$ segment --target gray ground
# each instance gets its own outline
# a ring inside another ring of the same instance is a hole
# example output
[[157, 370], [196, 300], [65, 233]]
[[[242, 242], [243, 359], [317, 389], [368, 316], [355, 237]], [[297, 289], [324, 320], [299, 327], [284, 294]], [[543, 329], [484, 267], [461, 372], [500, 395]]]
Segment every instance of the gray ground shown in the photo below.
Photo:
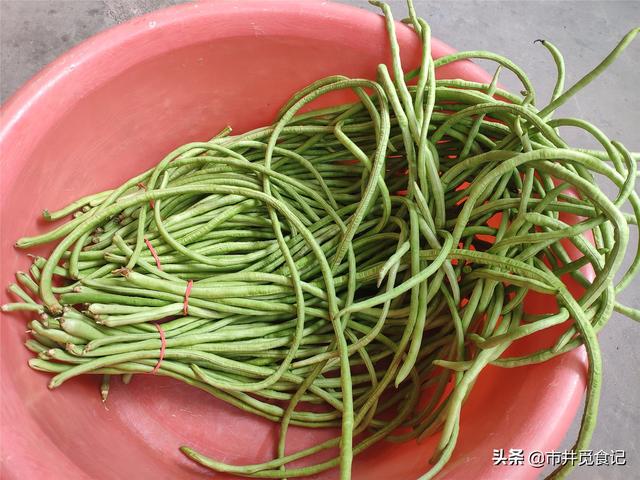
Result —
[[[486, 49], [500, 53], [515, 61], [527, 71], [538, 91], [539, 98], [547, 98], [553, 86], [554, 67], [544, 49], [531, 43], [538, 38], [548, 39], [562, 49], [567, 63], [569, 85], [604, 57], [621, 37], [633, 27], [640, 25], [640, 1], [450, 1], [415, 0], [417, 12], [431, 23], [434, 35], [461, 50]], [[149, 11], [182, 2], [174, 0], [0, 0], [0, 99], [4, 101], [27, 80], [63, 52], [95, 33]], [[605, 373], [598, 425], [591, 445], [594, 450], [626, 449], [628, 463], [627, 467], [580, 467], [570, 476], [574, 479], [605, 479], [610, 480], [638, 478], [640, 467], [640, 401], [639, 350], [634, 348], [640, 340], [640, 325], [616, 314], [600, 336], [604, 359]], [[594, 122], [612, 138], [622, 141], [631, 151], [640, 151], [640, 100], [637, 87], [640, 82], [640, 39], [637, 40], [604, 76], [559, 111], [564, 116], [576, 116]], [[640, 278], [622, 294], [622, 303], [640, 308]], [[399, 19], [405, 13], [403, 0], [389, 1]], [[341, 2], [372, 9], [364, 0], [342, 0]], [[577, 433], [577, 423], [568, 434], [567, 447]], [[571, 142], [588, 146], [581, 138], [566, 136]], [[500, 79], [510, 85], [505, 76]]]

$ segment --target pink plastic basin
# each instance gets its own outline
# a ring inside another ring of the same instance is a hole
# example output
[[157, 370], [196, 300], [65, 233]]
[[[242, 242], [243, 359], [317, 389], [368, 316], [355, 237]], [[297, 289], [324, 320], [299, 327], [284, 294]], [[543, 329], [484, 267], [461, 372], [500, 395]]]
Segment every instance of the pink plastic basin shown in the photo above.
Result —
[[[184, 142], [208, 139], [228, 123], [237, 133], [271, 122], [279, 106], [297, 89], [318, 78], [333, 74], [374, 78], [376, 65], [390, 58], [383, 21], [377, 14], [334, 3], [250, 0], [183, 5], [141, 17], [96, 36], [59, 58], [20, 90], [3, 108], [1, 136], [2, 228], [2, 286], [12, 282], [12, 272], [29, 267], [27, 257], [12, 247], [15, 238], [48, 228], [38, 218], [43, 208], [56, 208], [81, 195], [109, 188], [158, 161], [165, 153]], [[31, 354], [24, 348], [26, 316], [5, 315], [1, 323], [1, 397], [2, 479], [162, 479], [231, 478], [195, 466], [177, 450], [183, 443], [220, 460], [237, 464], [266, 460], [273, 455], [278, 426], [236, 410], [203, 392], [169, 379], [140, 375], [128, 387], [115, 381], [106, 407], [99, 399], [97, 378], [78, 378], [51, 392], [46, 387], [49, 376], [29, 370], [27, 360]], [[488, 368], [481, 376], [463, 410], [460, 437], [455, 453], [440, 479], [531, 479], [540, 472], [531, 466], [493, 467], [492, 449], [550, 450], [558, 447], [575, 414], [584, 390], [586, 362], [582, 349], [537, 366], [515, 369]], [[414, 479], [426, 471], [436, 438], [417, 444], [379, 443], [356, 458], [352, 477], [366, 480]], [[420, 47], [408, 27], [397, 26], [406, 68], [417, 65]], [[442, 68], [437, 75], [487, 81], [488, 75], [469, 61]], [[336, 432], [292, 429], [288, 448], [295, 450], [331, 436]], [[452, 52], [452, 48], [434, 39], [433, 52], [436, 57]], [[336, 471], [328, 471], [316, 478], [336, 478]], [[545, 333], [532, 341], [545, 343]], [[324, 102], [342, 100], [337, 95]]]

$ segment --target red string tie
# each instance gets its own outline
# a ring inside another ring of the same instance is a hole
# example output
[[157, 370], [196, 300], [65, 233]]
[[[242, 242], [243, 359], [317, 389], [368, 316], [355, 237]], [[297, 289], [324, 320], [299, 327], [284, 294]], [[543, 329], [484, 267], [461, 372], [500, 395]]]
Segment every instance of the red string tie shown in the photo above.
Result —
[[156, 364], [153, 369], [150, 373], [155, 374], [157, 373], [164, 358], [166, 347], [166, 340], [164, 331], [159, 323], [154, 323], [158, 331], [160, 336], [161, 344], [158, 362]]
[[144, 241], [153, 257], [155, 261], [156, 265], [159, 270], [162, 270], [162, 267], [160, 259], [155, 249], [149, 240], [148, 240], [145, 236]]
[[189, 306], [188, 302], [191, 291], [193, 284], [193, 280], [189, 280], [187, 284], [184, 296], [183, 309], [183, 313], [184, 315], [188, 315]]
[[[145, 191], [149, 191], [148, 190], [145, 184], [141, 182], [139, 182], [136, 186], [141, 189]], [[149, 202], [149, 204], [152, 209], [154, 209], [154, 201], [152, 198]]]

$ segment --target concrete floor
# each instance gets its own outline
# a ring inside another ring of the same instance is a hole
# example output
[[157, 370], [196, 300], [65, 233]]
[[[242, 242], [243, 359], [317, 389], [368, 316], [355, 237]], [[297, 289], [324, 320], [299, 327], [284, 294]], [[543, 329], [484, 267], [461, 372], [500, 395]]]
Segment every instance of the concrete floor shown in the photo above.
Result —
[[[547, 98], [553, 87], [555, 68], [544, 48], [532, 44], [533, 39], [544, 38], [553, 42], [563, 51], [567, 64], [567, 86], [571, 84], [603, 58], [627, 31], [640, 24], [640, 1], [498, 1], [460, 0], [453, 2], [415, 0], [417, 12], [431, 23], [434, 35], [461, 50], [484, 49], [500, 53], [513, 60], [527, 71], [541, 98]], [[21, 85], [48, 63], [65, 51], [95, 33], [149, 11], [182, 2], [176, 0], [0, 0], [0, 98], [3, 102]], [[625, 449], [627, 453], [627, 467], [579, 467], [570, 477], [574, 479], [626, 480], [640, 477], [640, 376], [638, 372], [640, 353], [634, 346], [640, 342], [640, 325], [616, 314], [600, 335], [604, 361], [604, 379], [598, 424], [591, 446], [595, 450]], [[605, 74], [559, 111], [562, 116], [576, 116], [594, 122], [613, 139], [621, 140], [631, 151], [640, 151], [640, 100], [637, 87], [640, 80], [640, 38]], [[640, 309], [640, 278], [620, 296], [623, 303]], [[404, 13], [404, 0], [389, 1], [399, 19]], [[376, 10], [364, 0], [342, 0], [341, 2]], [[573, 145], [588, 146], [582, 138], [565, 135]], [[566, 447], [576, 437], [578, 428], [576, 423], [567, 436]], [[501, 80], [511, 85], [504, 75]]]

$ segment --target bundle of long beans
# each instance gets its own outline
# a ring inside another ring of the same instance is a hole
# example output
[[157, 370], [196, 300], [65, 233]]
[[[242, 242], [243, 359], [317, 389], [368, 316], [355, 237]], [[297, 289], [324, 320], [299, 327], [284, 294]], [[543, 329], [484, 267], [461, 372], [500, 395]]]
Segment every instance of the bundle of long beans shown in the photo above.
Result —
[[[29, 362], [34, 369], [54, 373], [51, 389], [80, 374], [103, 374], [102, 394], [107, 397], [109, 376], [152, 372], [185, 382], [250, 413], [282, 423], [276, 459], [259, 465], [228, 466], [182, 446], [183, 453], [208, 468], [253, 477], [281, 478], [311, 475], [339, 465], [342, 479], [349, 478], [353, 456], [380, 440], [405, 441], [439, 432], [440, 440], [425, 479], [433, 477], [446, 463], [455, 447], [462, 404], [482, 369], [490, 364], [508, 368], [541, 362], [585, 344], [589, 362], [588, 390], [582, 425], [575, 449], [586, 448], [594, 428], [600, 387], [601, 363], [596, 334], [616, 310], [638, 320], [638, 312], [616, 302], [616, 295], [630, 283], [640, 267], [638, 252], [617, 285], [613, 281], [628, 247], [629, 225], [638, 225], [640, 203], [636, 191], [636, 157], [583, 119], [551, 119], [552, 113], [611, 63], [639, 31], [631, 31], [601, 64], [565, 92], [562, 54], [546, 41], [559, 73], [550, 105], [538, 110], [533, 87], [522, 70], [504, 57], [481, 50], [431, 58], [429, 25], [416, 16], [409, 0], [409, 23], [422, 41], [422, 63], [416, 71], [403, 72], [390, 7], [377, 2], [384, 12], [392, 54], [392, 74], [380, 64], [376, 81], [333, 76], [318, 81], [292, 96], [271, 126], [232, 136], [228, 128], [208, 142], [187, 144], [170, 153], [157, 166], [114, 189], [83, 198], [58, 211], [44, 213], [47, 220], [74, 217], [46, 234], [17, 241], [21, 248], [57, 241], [49, 258], [35, 257], [29, 274], [20, 272], [10, 290], [23, 301], [2, 308], [34, 312], [27, 347], [38, 355]], [[435, 79], [436, 68], [469, 57], [497, 61], [498, 67], [491, 84]], [[341, 436], [296, 453], [285, 455], [287, 426], [341, 427]], [[567, 330], [549, 347], [521, 358], [502, 355], [513, 341], [569, 320]], [[301, 113], [301, 108], [324, 94], [350, 88], [360, 99], [354, 103]], [[566, 125], [584, 130], [602, 145], [602, 152], [568, 147], [557, 130]], [[525, 313], [522, 304], [529, 291], [544, 294], [556, 311], [541, 316]], [[298, 468], [286, 468], [288, 463], [339, 445], [340, 453], [334, 460]], [[522, 81], [523, 95], [514, 95], [497, 87], [500, 69], [509, 69]], [[620, 189], [615, 199], [607, 199], [594, 180], [603, 175]], [[575, 299], [561, 278], [572, 277], [584, 289]], [[572, 466], [567, 463], [553, 474], [562, 478]], [[620, 211], [624, 203], [632, 205], [632, 215]], [[417, 401], [427, 388], [428, 403]]]

